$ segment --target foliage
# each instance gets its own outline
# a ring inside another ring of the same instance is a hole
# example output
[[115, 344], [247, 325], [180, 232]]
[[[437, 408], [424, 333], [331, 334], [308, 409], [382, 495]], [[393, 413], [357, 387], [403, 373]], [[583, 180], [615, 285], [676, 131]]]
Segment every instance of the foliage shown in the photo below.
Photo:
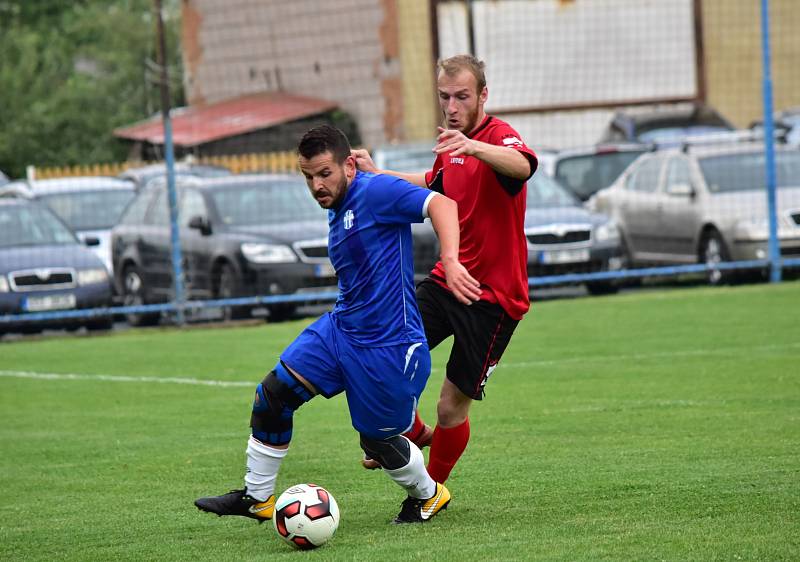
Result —
[[[156, 61], [155, 22], [152, 0], [83, 0], [75, 2], [50, 1], [0, 0], [0, 20], [4, 21], [0, 39], [0, 51], [3, 55], [0, 65], [0, 118], [0, 168], [12, 176], [22, 176], [26, 165], [65, 165], [118, 160], [125, 157], [125, 147], [112, 136], [113, 129], [145, 118], [159, 108], [159, 96], [152, 71], [147, 70], [147, 60]], [[178, 22], [179, 4], [174, 0], [165, 2], [165, 21], [170, 64], [173, 104], [181, 104], [182, 92], [179, 77]]]

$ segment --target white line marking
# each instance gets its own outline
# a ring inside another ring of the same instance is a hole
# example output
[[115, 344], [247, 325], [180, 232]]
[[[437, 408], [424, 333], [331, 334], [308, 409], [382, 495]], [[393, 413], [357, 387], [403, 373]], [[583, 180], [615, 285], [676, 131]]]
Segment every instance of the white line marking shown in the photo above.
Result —
[[710, 355], [739, 355], [743, 353], [800, 348], [800, 342], [781, 344], [772, 344], [748, 347], [743, 346], [722, 348], [668, 351], [662, 352], [625, 354], [601, 356], [564, 358], [548, 360], [539, 360], [509, 363], [499, 363], [498, 367], [514, 368], [534, 366], [542, 366], [575, 363], [591, 363], [609, 361], [629, 361], [678, 357], [684, 357]]
[[[676, 357], [684, 357], [710, 355], [723, 355], [794, 349], [800, 349], [800, 341], [795, 343], [775, 344], [747, 347], [742, 346], [722, 348], [670, 351], [650, 353], [627, 354], [587, 357], [578, 357], [503, 363], [497, 365], [506, 369], [565, 364], [573, 364], [612, 361], [630, 361]], [[153, 383], [182, 384], [201, 386], [228, 387], [253, 387], [257, 384], [256, 377], [251, 381], [231, 381], [207, 380], [194, 378], [141, 376], [43, 373], [30, 371], [0, 370], [0, 377], [48, 380], [84, 380], [114, 382]], [[439, 369], [432, 369], [433, 373]]]
[[115, 382], [123, 382], [166, 383], [208, 386], [229, 387], [236, 387], [255, 386], [257, 382], [207, 380], [192, 378], [166, 377], [155, 377], [111, 375], [69, 374], [43, 373], [24, 371], [18, 371], [0, 370], [0, 377], [21, 378], [47, 380], [85, 380]]

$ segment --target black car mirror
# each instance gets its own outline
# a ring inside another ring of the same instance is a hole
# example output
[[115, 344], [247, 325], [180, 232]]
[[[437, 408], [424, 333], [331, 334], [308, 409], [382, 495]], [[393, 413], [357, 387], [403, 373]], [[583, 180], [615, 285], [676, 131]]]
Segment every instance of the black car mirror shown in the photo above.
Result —
[[199, 230], [201, 234], [206, 235], [210, 235], [212, 232], [211, 224], [205, 217], [199, 215], [191, 217], [188, 223], [189, 228]]
[[100, 241], [98, 237], [94, 236], [86, 236], [84, 239], [84, 244], [89, 247], [98, 246], [100, 245]]

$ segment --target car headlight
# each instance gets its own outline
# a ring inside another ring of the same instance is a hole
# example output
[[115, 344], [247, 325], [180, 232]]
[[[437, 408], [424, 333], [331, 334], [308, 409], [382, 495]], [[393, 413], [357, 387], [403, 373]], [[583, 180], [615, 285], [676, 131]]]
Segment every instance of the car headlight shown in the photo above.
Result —
[[291, 263], [299, 260], [291, 248], [285, 245], [277, 245], [262, 243], [242, 243], [241, 250], [246, 259], [254, 263]]
[[99, 283], [103, 283], [108, 281], [108, 274], [106, 268], [95, 268], [91, 269], [79, 270], [77, 276], [78, 284], [82, 286]]
[[0, 293], [9, 292], [9, 284], [7, 279], [5, 275], [0, 275]]
[[595, 231], [596, 240], [599, 242], [605, 242], [619, 239], [619, 230], [614, 220], [609, 220], [609, 221], [598, 226]]

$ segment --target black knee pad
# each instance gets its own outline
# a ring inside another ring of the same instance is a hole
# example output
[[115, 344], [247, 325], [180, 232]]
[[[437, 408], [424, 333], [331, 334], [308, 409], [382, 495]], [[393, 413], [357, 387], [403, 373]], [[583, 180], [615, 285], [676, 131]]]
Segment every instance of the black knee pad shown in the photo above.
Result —
[[257, 387], [252, 411], [250, 424], [253, 436], [260, 441], [269, 445], [285, 445], [291, 441], [294, 411], [311, 398], [312, 394], [279, 363], [274, 370], [269, 373]]
[[379, 462], [383, 468], [391, 470], [400, 468], [407, 465], [410, 461], [410, 445], [407, 439], [399, 435], [383, 440], [371, 438], [361, 433], [360, 440], [360, 446], [367, 456]]

